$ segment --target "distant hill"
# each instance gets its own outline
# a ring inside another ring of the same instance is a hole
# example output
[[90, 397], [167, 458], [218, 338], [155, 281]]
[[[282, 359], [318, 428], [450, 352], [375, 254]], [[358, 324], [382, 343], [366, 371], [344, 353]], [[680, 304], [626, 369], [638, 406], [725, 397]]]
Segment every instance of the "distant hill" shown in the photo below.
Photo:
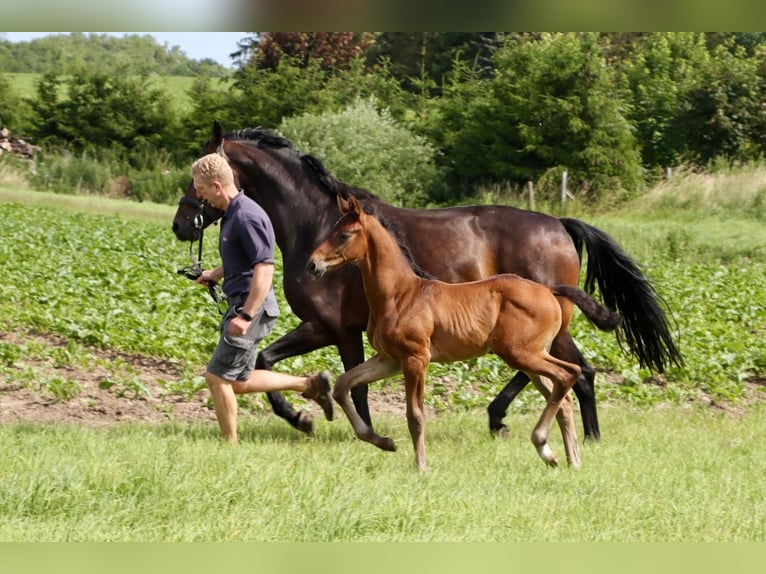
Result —
[[117, 70], [131, 74], [156, 74], [162, 76], [196, 76], [203, 74], [214, 77], [226, 77], [232, 72], [212, 59], [192, 60], [177, 46], [169, 47], [158, 43], [154, 36], [134, 34], [117, 37], [105, 34], [73, 32], [66, 34], [58, 34], [23, 42], [11, 42], [0, 35], [0, 73], [44, 73], [52, 70], [66, 74], [85, 68], [89, 70]]

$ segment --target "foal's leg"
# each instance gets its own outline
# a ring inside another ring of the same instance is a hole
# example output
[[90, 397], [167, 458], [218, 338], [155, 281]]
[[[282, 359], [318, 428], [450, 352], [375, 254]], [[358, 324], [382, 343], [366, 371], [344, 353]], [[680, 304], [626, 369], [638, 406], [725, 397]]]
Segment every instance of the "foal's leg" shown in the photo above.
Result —
[[375, 433], [371, 427], [363, 420], [354, 407], [349, 394], [351, 389], [356, 386], [369, 383], [386, 378], [400, 372], [400, 368], [397, 362], [384, 360], [380, 355], [376, 355], [341, 375], [336, 382], [333, 391], [333, 397], [342, 408], [350, 422], [358, 438], [371, 443], [383, 450], [392, 451], [396, 450], [394, 441], [388, 437], [382, 437]]
[[[531, 439], [543, 461], [552, 466], [557, 466], [558, 460], [548, 444], [549, 429], [561, 406], [580, 372], [579, 366], [559, 360], [545, 353], [539, 360], [528, 364], [540, 363], [534, 368], [529, 368], [528, 374], [534, 381], [536, 375], [549, 377], [553, 383], [547, 403], [539, 420], [533, 430]], [[570, 409], [569, 415], [563, 419], [559, 419], [560, 424], [568, 425], [573, 434], [573, 417]], [[568, 456], [576, 456], [577, 464], [579, 464], [579, 448], [575, 451], [571, 444], [568, 449]], [[568, 441], [570, 437], [566, 433], [563, 440]]]
[[411, 356], [404, 361], [403, 372], [405, 381], [406, 403], [406, 415], [415, 453], [415, 463], [419, 471], [424, 471], [426, 467], [426, 462], [424, 432], [425, 419], [424, 406], [424, 391], [426, 371], [429, 360]]
[[[576, 468], [580, 467], [580, 454], [574, 418], [573, 400], [571, 392], [566, 394], [556, 415], [557, 420], [562, 436], [566, 453], [568, 464]], [[547, 403], [550, 399], [553, 388], [553, 384], [548, 378], [531, 375], [531, 379], [534, 385], [543, 396]]]
[[574, 468], [579, 468], [581, 464], [580, 452], [577, 437], [572, 392], [567, 392], [562, 402], [561, 407], [556, 416], [562, 434], [568, 465]]

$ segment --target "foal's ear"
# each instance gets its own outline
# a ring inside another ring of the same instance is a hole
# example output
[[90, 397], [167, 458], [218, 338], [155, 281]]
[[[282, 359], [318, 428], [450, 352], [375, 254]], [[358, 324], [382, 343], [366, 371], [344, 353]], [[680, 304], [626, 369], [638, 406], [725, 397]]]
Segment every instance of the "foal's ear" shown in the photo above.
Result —
[[345, 197], [341, 194], [337, 194], [337, 201], [338, 205], [341, 215], [351, 212], [358, 214], [362, 210], [355, 196], [349, 194]]
[[337, 194], [336, 197], [339, 210], [342, 216], [343, 215], [348, 212], [350, 208], [348, 201], [341, 194]]

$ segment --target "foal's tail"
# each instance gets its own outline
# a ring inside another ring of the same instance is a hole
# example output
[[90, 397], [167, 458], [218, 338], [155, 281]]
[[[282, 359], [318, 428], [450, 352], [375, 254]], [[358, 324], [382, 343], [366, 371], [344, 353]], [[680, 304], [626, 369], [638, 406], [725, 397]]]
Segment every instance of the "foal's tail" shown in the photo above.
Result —
[[638, 360], [641, 366], [661, 373], [671, 364], [683, 366], [683, 357], [673, 341], [668, 320], [663, 309], [667, 307], [637, 265], [610, 236], [602, 231], [579, 220], [570, 218], [559, 219], [569, 233], [580, 256], [585, 245], [588, 257], [587, 270], [584, 287], [587, 292], [592, 293], [597, 282], [605, 306], [616, 310], [623, 316], [622, 333], [631, 352]]
[[575, 287], [567, 285], [560, 285], [550, 288], [554, 295], [563, 296], [569, 299], [578, 306], [588, 320], [598, 328], [603, 331], [611, 331], [616, 329], [622, 321], [621, 315], [602, 305], [587, 293]]

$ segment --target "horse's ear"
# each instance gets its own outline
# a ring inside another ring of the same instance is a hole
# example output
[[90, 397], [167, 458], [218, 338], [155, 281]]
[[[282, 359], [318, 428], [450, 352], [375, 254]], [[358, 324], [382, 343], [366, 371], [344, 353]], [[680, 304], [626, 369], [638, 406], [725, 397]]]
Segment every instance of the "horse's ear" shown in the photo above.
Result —
[[224, 151], [224, 138], [223, 131], [222, 127], [218, 121], [214, 120], [213, 125], [212, 131], [213, 131], [211, 139], [209, 143], [215, 146], [216, 152], [219, 155], [227, 159], [228, 159]]

